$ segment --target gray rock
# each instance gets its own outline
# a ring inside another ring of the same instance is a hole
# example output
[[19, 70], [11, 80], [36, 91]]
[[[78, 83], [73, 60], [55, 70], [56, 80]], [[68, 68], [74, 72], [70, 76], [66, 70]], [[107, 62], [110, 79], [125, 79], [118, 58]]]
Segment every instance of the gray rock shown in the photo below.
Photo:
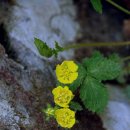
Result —
[[[34, 44], [34, 37], [38, 37], [47, 43], [50, 47], [54, 48], [54, 41], [58, 41], [61, 46], [65, 46], [69, 42], [74, 41], [78, 31], [79, 25], [75, 21], [75, 9], [73, 5], [71, 0], [37, 0], [39, 1], [33, 0], [18, 0], [12, 5], [8, 4], [7, 1], [0, 1], [1, 6], [0, 9], [0, 26], [2, 23], [6, 31], [10, 45], [15, 53], [15, 59], [9, 59], [3, 47], [0, 44], [0, 130], [8, 129], [9, 130], [18, 130], [22, 129], [35, 130], [59, 130], [55, 121], [45, 122], [45, 118], [41, 110], [46, 107], [47, 103], [52, 103], [53, 98], [51, 92], [56, 85], [55, 80], [54, 68], [56, 60], [54, 62], [53, 58], [49, 59], [49, 60], [40, 56]], [[63, 52], [58, 58], [65, 58], [70, 59], [73, 55], [73, 51], [69, 51], [67, 52]]]
[[[48, 73], [44, 76], [42, 72], [43, 71], [32, 69], [25, 70], [23, 66], [15, 62], [11, 59], [8, 58], [4, 51], [2, 46], [0, 44], [0, 97], [0, 130], [8, 129], [11, 130], [19, 130], [23, 128], [30, 130], [38, 128], [38, 130], [42, 130], [44, 128], [47, 130], [53, 128], [57, 128], [57, 126], [52, 124], [49, 124], [45, 123], [45, 119], [43, 113], [40, 111], [44, 108], [45, 108], [47, 103], [51, 103], [53, 98], [52, 97], [51, 91], [55, 85], [54, 82], [55, 81], [53, 75], [51, 78], [51, 75], [48, 70]], [[45, 83], [45, 77], [48, 77], [49, 81], [47, 80]]]
[[[71, 0], [60, 0], [62, 1], [56, 0], [37, 0], [39, 1], [33, 0], [18, 0], [16, 5], [12, 6], [9, 13], [10, 17], [8, 17], [5, 23], [11, 44], [17, 54], [18, 59], [22, 62], [28, 66], [32, 65], [38, 67], [38, 66], [42, 68], [42, 69], [45, 68], [41, 66], [42, 62], [38, 52], [34, 44], [34, 37], [40, 38], [41, 39], [46, 42], [49, 46], [53, 48], [54, 46], [54, 41], [58, 41], [63, 47], [65, 43], [72, 42], [76, 38], [79, 27], [78, 23], [76, 23], [75, 18], [75, 9], [73, 5]], [[71, 58], [73, 55], [73, 51], [68, 51], [70, 52], [65, 52], [60, 55], [60, 57], [65, 58]]]
[[105, 111], [101, 117], [103, 121], [104, 127], [105, 128], [108, 130], [129, 130], [130, 128], [130, 103], [124, 92], [124, 90], [120, 88], [112, 87], [109, 86], [110, 100], [107, 107]]
[[[1, 53], [0, 56], [0, 90], [0, 129], [2, 130], [4, 126], [5, 127], [9, 128], [11, 130], [20, 130], [19, 123], [22, 118], [18, 115], [17, 111], [18, 112], [20, 113], [20, 111], [18, 109], [16, 110], [17, 105], [19, 104], [21, 99], [18, 99], [17, 94], [19, 93], [19, 95], [23, 91], [21, 86], [23, 84], [18, 84], [20, 83], [17, 76], [18, 73], [22, 75], [24, 74], [22, 72], [21, 74], [22, 67], [11, 60], [8, 60], [1, 45], [0, 46]], [[29, 119], [25, 118], [27, 119], [23, 120], [25, 124], [30, 124], [29, 121], [30, 123]], [[19, 88], [19, 91], [18, 93], [16, 92]], [[21, 113], [22, 116], [23, 115], [26, 113]], [[25, 115], [27, 118], [28, 113], [25, 114], [27, 115]], [[12, 74], [15, 73], [15, 75]], [[22, 81], [25, 82], [27, 81]], [[29, 83], [28, 80], [27, 82]]]

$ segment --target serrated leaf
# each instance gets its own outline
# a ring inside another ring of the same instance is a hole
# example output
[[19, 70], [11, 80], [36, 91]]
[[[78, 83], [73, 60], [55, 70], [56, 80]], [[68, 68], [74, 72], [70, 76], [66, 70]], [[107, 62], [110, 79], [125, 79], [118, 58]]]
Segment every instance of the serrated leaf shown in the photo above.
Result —
[[120, 62], [121, 60], [121, 59], [118, 54], [114, 53], [110, 55], [109, 54], [109, 59], [110, 59], [116, 62]]
[[102, 112], [106, 106], [108, 101], [108, 94], [107, 90], [103, 85], [102, 83], [95, 79], [91, 77], [87, 77], [84, 81], [84, 82], [81, 87], [80, 92], [80, 97], [85, 106], [85, 107], [94, 112]]
[[46, 43], [41, 40], [37, 38], [34, 39], [35, 46], [36, 46], [38, 50], [41, 55], [49, 58], [50, 57], [54, 55], [56, 57], [57, 57], [58, 53], [64, 51], [64, 47], [63, 49], [61, 46], [59, 46], [58, 42], [55, 41], [55, 48], [53, 48], [53, 49], [49, 47]]
[[121, 63], [117, 60], [114, 58], [106, 58], [98, 52], [98, 53], [96, 52], [91, 58], [85, 59], [83, 61], [83, 65], [86, 67], [88, 75], [90, 75], [95, 78], [99, 80], [111, 80], [119, 76], [121, 72]]
[[[124, 84], [126, 81], [125, 75], [127, 75], [127, 72], [129, 72], [123, 69], [122, 70], [121, 70], [120, 74], [116, 79], [119, 83]], [[121, 69], [122, 68], [123, 68], [124, 64], [124, 62], [121, 62], [122, 60], [119, 56], [119, 55], [115, 53], [110, 55], [109, 56], [110, 59], [115, 61], [116, 62], [120, 62]]]
[[85, 78], [87, 74], [86, 69], [80, 64], [78, 64], [78, 77], [73, 83], [69, 85], [70, 90], [74, 92], [82, 83]]
[[97, 12], [101, 14], [102, 12], [102, 5], [101, 0], [90, 0], [91, 3], [93, 7]]
[[38, 50], [41, 55], [49, 58], [50, 57], [53, 55], [53, 49], [49, 48], [46, 43], [37, 38], [36, 39], [35, 37], [34, 42]]
[[83, 110], [82, 106], [77, 102], [71, 101], [70, 105], [69, 105], [71, 109], [73, 109], [75, 111], [79, 111]]

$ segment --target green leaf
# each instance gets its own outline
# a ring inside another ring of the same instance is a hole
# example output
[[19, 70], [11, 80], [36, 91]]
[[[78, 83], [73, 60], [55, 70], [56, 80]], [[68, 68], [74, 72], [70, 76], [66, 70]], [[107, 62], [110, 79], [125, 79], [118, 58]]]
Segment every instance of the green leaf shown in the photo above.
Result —
[[106, 106], [108, 101], [108, 95], [107, 90], [103, 85], [102, 83], [95, 79], [91, 77], [87, 77], [84, 81], [83, 85], [81, 86], [80, 93], [80, 97], [85, 106], [85, 107], [94, 112], [102, 112]]
[[109, 57], [110, 59], [115, 61], [118, 62], [120, 62], [120, 64], [120, 65], [122, 69], [119, 76], [116, 78], [117, 81], [122, 84], [126, 83], [126, 78], [125, 77], [127, 74], [128, 70], [123, 69], [124, 63], [125, 62], [121, 62], [119, 61], [123, 61], [122, 60], [119, 56], [120, 55], [113, 53], [115, 54], [109, 55]]
[[59, 43], [55, 41], [55, 49], [53, 49], [53, 53], [55, 56], [56, 58], [58, 54], [58, 53], [64, 51], [64, 47], [63, 49], [60, 45], [59, 47]]
[[88, 75], [89, 75], [99, 80], [111, 80], [119, 76], [121, 72], [121, 63], [117, 60], [119, 59], [111, 58], [106, 58], [98, 52], [96, 52], [91, 58], [85, 59], [83, 61], [83, 65], [86, 67]]
[[37, 38], [35, 38], [34, 42], [38, 50], [41, 55], [49, 58], [50, 57], [53, 55], [53, 49], [49, 48], [46, 43]]
[[69, 85], [70, 90], [74, 92], [82, 83], [85, 78], [87, 74], [86, 69], [80, 64], [78, 64], [78, 68], [79, 66], [78, 71], [78, 77], [73, 83]]
[[55, 41], [55, 50], [57, 50], [57, 52], [63, 51], [65, 49], [63, 48], [60, 46], [59, 47], [59, 43]]
[[70, 108], [74, 110], [75, 111], [79, 111], [83, 110], [82, 106], [77, 102], [71, 101], [70, 104]]
[[97, 12], [101, 14], [102, 12], [102, 5], [101, 0], [90, 0], [91, 3], [93, 7]]
[[118, 54], [114, 53], [110, 55], [109, 54], [109, 59], [110, 59], [116, 62], [120, 62], [122, 60], [119, 56]]
[[54, 55], [56, 58], [58, 54], [58, 53], [64, 51], [64, 48], [60, 47], [62, 46], [59, 46], [58, 42], [55, 41], [55, 48], [53, 49], [49, 47], [46, 43], [41, 40], [37, 38], [34, 39], [35, 46], [36, 46], [38, 50], [41, 55], [49, 58], [50, 57]]

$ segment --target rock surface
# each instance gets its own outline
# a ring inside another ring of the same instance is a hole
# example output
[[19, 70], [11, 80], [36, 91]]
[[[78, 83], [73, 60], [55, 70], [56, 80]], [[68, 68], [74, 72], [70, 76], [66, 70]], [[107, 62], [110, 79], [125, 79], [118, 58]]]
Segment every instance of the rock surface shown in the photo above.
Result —
[[[52, 96], [51, 91], [55, 86], [55, 80], [54, 69], [56, 60], [49, 60], [44, 58], [39, 55], [34, 44], [34, 37], [40, 38], [46, 42], [50, 47], [54, 47], [54, 41], [58, 41], [61, 46], [65, 46], [67, 42], [75, 41], [74, 40], [78, 32], [79, 26], [75, 21], [75, 9], [71, 0], [34, 0], [18, 0], [13, 2], [13, 5], [8, 3], [8, 1], [1, 0], [0, 3], [1, 4], [0, 9], [0, 41], [5, 47], [7, 53], [7, 44], [13, 51], [15, 59], [9, 59], [3, 47], [0, 44], [0, 130], [6, 130], [4, 129], [13, 130], [60, 130], [57, 125], [54, 121], [46, 122], [42, 112], [41, 111], [47, 104], [52, 102]], [[65, 52], [60, 55], [60, 58], [71, 58], [73, 55], [73, 51], [68, 51], [70, 52]], [[10, 53], [8, 53], [11, 58]]]
[[[8, 35], [11, 45], [17, 54], [17, 58], [22, 62], [28, 66], [29, 65], [44, 68], [44, 67], [40, 65], [42, 64], [41, 59], [34, 44], [34, 37], [40, 38], [41, 39], [46, 42], [49, 46], [53, 48], [54, 46], [54, 41], [58, 41], [63, 47], [65, 43], [74, 41], [74, 40], [77, 35], [77, 34], [79, 27], [78, 23], [76, 23], [75, 18], [75, 9], [73, 5], [72, 0], [61, 0], [63, 1], [57, 0], [37, 0], [39, 1], [33, 0], [17, 0], [15, 5], [11, 7], [8, 9], [9, 11], [6, 19], [4, 23], [6, 29], [8, 33]], [[72, 51], [61, 53], [61, 57], [66, 58], [70, 58], [73, 54], [74, 53]]]
[[108, 89], [109, 87], [110, 100], [108, 104], [107, 108], [103, 115], [101, 117], [103, 121], [104, 127], [105, 128], [108, 130], [129, 130], [130, 128], [130, 102], [127, 97], [125, 93], [124, 94], [124, 90], [119, 88], [114, 87], [110, 87], [109, 85]]
[[[19, 64], [8, 58], [4, 51], [3, 47], [0, 44], [0, 95], [0, 130], [8, 129], [9, 130], [15, 130], [28, 129], [30, 130], [34, 128], [34, 129], [42, 130], [42, 129], [44, 125], [45, 130], [51, 129], [51, 126], [48, 127], [50, 128], [46, 128], [43, 118], [43, 114], [41, 112], [43, 106], [45, 107], [46, 102], [50, 102], [52, 100], [51, 93], [52, 86], [54, 86], [54, 82], [51, 82], [51, 86], [49, 89], [49, 83], [48, 86], [45, 86], [45, 81], [44, 83], [42, 72], [38, 72], [34, 70], [25, 70], [23, 66]], [[50, 75], [50, 79], [54, 80], [53, 76]], [[48, 75], [49, 77], [49, 72]]]

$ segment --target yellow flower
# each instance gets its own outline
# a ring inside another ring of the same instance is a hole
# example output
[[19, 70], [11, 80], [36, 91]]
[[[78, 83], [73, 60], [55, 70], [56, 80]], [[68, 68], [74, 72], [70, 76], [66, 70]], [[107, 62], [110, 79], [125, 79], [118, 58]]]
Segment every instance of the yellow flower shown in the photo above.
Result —
[[61, 83], [68, 84], [72, 83], [73, 81], [77, 79], [78, 75], [77, 69], [78, 71], [78, 65], [75, 64], [74, 61], [64, 61], [64, 63], [63, 61], [61, 65], [57, 65], [56, 70], [56, 75], [58, 79]]
[[68, 108], [60, 108], [62, 109], [57, 109], [55, 112], [55, 117], [57, 121], [60, 126], [66, 128], [70, 128], [74, 126], [72, 125], [74, 125], [76, 121], [75, 120], [75, 112], [71, 110]]
[[73, 98], [74, 96], [72, 92], [71, 92], [67, 86], [63, 87], [59, 86], [56, 88], [54, 88], [52, 92], [54, 96], [54, 102], [61, 107], [70, 107], [68, 105]]

